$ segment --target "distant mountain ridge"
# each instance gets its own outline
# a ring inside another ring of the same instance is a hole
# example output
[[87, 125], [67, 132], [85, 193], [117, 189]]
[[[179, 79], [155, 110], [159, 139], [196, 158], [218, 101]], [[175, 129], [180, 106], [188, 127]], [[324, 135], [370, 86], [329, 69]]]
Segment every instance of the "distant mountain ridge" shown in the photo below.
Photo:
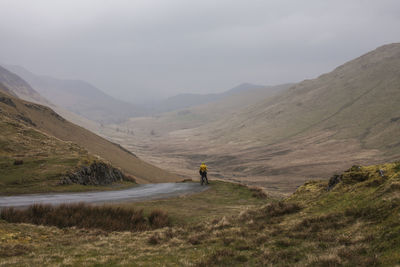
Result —
[[91, 120], [102, 123], [111, 123], [120, 122], [132, 117], [143, 115], [146, 112], [133, 104], [116, 99], [108, 95], [96, 87], [85, 81], [79, 80], [60, 79], [48, 76], [37, 75], [19, 66], [11, 65], [6, 67], [19, 75], [29, 83], [35, 90], [55, 104], [79, 115]]
[[59, 79], [50, 76], [34, 74], [23, 67], [14, 65], [8, 65], [7, 68], [21, 77], [25, 80], [40, 94], [56, 105], [95, 122], [108, 124], [111, 123], [120, 123], [130, 118], [173, 111], [220, 101], [225, 98], [245, 91], [258, 90], [269, 87], [269, 86], [251, 84], [252, 83], [243, 83], [233, 88], [221, 93], [204, 94], [186, 93], [173, 96], [148, 106], [139, 106], [113, 98], [86, 81], [78, 80]]
[[173, 111], [182, 109], [194, 106], [207, 104], [209, 103], [218, 101], [224, 98], [233, 94], [243, 92], [249, 90], [254, 90], [259, 89], [267, 87], [263, 85], [257, 85], [249, 83], [243, 83], [231, 89], [221, 93], [207, 94], [198, 94], [190, 93], [180, 94], [170, 97], [165, 100], [160, 102], [157, 107], [154, 108], [154, 111], [158, 113]]

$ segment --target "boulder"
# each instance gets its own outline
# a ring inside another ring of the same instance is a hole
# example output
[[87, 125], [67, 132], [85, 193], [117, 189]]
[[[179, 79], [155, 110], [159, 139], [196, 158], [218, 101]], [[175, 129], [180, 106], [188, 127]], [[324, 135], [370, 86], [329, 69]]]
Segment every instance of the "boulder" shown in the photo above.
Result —
[[69, 184], [94, 185], [107, 185], [111, 184], [115, 182], [130, 181], [134, 181], [134, 179], [123, 174], [120, 170], [115, 168], [108, 164], [101, 162], [95, 162], [88, 166], [84, 166], [80, 167], [77, 171], [69, 173], [60, 180], [60, 184], [64, 185]]

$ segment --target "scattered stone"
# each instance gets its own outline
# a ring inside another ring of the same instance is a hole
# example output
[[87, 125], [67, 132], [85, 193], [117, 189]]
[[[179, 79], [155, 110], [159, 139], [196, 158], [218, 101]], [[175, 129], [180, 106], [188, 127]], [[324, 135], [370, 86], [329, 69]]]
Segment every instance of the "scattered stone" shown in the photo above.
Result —
[[16, 160], [18, 159], [14, 160], [14, 165], [23, 165], [24, 161], [23, 163], [23, 160]]
[[16, 105], [12, 100], [12, 99], [7, 97], [1, 96], [0, 98], [0, 102], [1, 102], [7, 105], [14, 107], [16, 107]]
[[394, 117], [396, 118], [391, 118], [391, 122], [393, 123], [399, 121], [400, 121], [400, 117]]
[[29, 108], [31, 109], [35, 109], [36, 110], [41, 111], [45, 110], [43, 107], [37, 104], [29, 103], [25, 103], [24, 105]]
[[29, 118], [19, 114], [15, 117], [21, 121], [22, 121], [32, 126], [36, 126], [36, 124]]

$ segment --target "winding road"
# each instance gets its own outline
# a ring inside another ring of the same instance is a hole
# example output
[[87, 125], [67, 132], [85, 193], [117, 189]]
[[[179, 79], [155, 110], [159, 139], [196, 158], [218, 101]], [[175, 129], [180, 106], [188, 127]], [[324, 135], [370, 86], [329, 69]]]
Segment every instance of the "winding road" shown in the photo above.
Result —
[[129, 189], [110, 191], [92, 192], [70, 193], [35, 194], [28, 195], [10, 196], [4, 196], [0, 197], [0, 208], [9, 207], [26, 207], [33, 204], [55, 204], [84, 202], [89, 203], [103, 203], [129, 201], [130, 202], [150, 200], [166, 198], [200, 192], [204, 191], [209, 187], [205, 186], [202, 186], [198, 183], [162, 183], [158, 184], [150, 184], [140, 185]]

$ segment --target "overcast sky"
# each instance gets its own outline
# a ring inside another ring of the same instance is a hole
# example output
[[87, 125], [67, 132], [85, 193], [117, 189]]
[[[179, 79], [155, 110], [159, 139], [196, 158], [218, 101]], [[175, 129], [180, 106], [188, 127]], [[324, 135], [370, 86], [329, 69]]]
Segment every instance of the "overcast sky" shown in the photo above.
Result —
[[172, 95], [183, 92], [221, 92], [243, 82], [270, 85], [301, 80], [315, 77], [347, 61], [381, 45], [400, 41], [400, 0], [198, 0], [0, 0], [0, 63], [21, 65], [34, 72], [62, 78], [76, 78], [86, 80], [113, 96], [132, 101]]

